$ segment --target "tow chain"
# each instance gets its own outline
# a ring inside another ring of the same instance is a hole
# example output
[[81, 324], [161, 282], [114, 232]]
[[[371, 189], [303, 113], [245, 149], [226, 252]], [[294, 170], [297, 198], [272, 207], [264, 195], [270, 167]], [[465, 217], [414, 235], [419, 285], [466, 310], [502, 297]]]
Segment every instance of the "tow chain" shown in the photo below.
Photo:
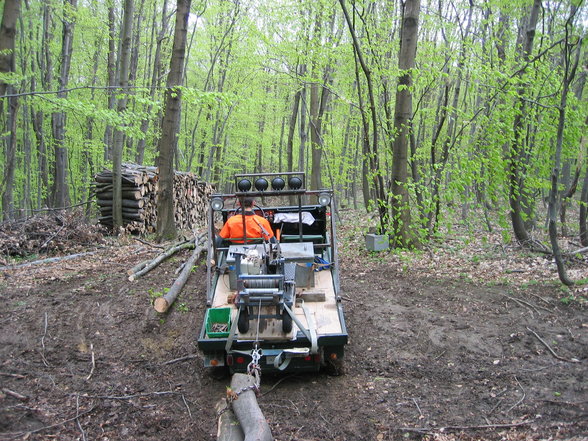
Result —
[[241, 394], [251, 390], [259, 397], [261, 374], [261, 367], [259, 364], [260, 359], [263, 354], [262, 349], [258, 347], [257, 342], [251, 352], [252, 361], [247, 365], [247, 374], [253, 378], [254, 382], [252, 385], [246, 386], [234, 392], [230, 387], [227, 387], [226, 400], [226, 406], [217, 413], [219, 417], [224, 413], [229, 410], [232, 404]]

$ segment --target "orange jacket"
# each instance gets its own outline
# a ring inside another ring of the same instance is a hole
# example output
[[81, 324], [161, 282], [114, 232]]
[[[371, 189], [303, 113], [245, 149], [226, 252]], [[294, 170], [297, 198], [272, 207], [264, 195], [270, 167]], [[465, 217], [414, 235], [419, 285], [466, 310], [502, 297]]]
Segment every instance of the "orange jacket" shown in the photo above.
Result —
[[[268, 221], [263, 217], [252, 214], [246, 214], [245, 217], [246, 238], [264, 238], [268, 240], [272, 238], [274, 234]], [[219, 234], [219, 236], [225, 239], [236, 239], [244, 237], [243, 226], [243, 217], [240, 213], [229, 218], [226, 222]], [[231, 240], [235, 243], [245, 243], [242, 239], [240, 240]], [[267, 231], [267, 235], [263, 233], [260, 224]]]

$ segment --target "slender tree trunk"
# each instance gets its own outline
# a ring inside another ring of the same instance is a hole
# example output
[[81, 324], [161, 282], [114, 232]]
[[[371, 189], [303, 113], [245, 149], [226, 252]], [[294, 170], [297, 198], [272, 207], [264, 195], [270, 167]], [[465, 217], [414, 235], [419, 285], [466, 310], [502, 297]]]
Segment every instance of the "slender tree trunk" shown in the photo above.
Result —
[[[116, 51], [115, 13], [114, 7], [110, 6], [108, 10], [109, 41], [108, 45], [107, 68], [107, 85], [108, 89], [107, 94], [108, 99], [107, 104], [109, 110], [114, 110], [116, 103], [115, 90], [117, 74]], [[112, 125], [107, 124], [105, 128], [104, 139], [104, 161], [108, 162], [108, 161], [112, 160], [113, 129]]]
[[[156, 40], [156, 45], [150, 84], [151, 88], [150, 95], [151, 103], [155, 100], [156, 93], [161, 83], [161, 60], [162, 44], [167, 35], [169, 18], [167, 11], [168, 1], [164, 0], [163, 3], [160, 28]], [[136, 156], [136, 160], [138, 164], [142, 164], [144, 160], [144, 156], [146, 141], [145, 137], [138, 141]], [[148, 116], [141, 121], [141, 129], [142, 133], [147, 133], [150, 121]], [[147, 108], [146, 115], [150, 115], [152, 110], [153, 105], [150, 103]]]
[[[566, 24], [566, 37], [563, 44], [563, 62], [564, 66], [563, 75], [563, 80], [560, 103], [558, 110], [559, 114], [556, 141], [556, 147], [554, 160], [554, 164], [551, 177], [551, 188], [549, 196], [548, 215], [549, 213], [549, 233], [552, 249], [560, 280], [565, 285], [570, 286], [575, 283], [567, 276], [565, 265], [563, 260], [559, 246], [557, 234], [557, 219], [558, 205], [557, 201], [558, 193], [558, 180], [560, 172], [561, 160], [566, 114], [566, 110], [569, 87], [574, 78], [579, 62], [581, 51], [581, 39], [574, 44], [570, 44], [569, 40], [572, 21], [577, 11], [576, 7], [572, 5], [569, 19]], [[577, 50], [575, 60], [572, 60], [573, 50]]]
[[[344, 0], [339, 0], [349, 30], [351, 35], [354, 49], [356, 56], [367, 83], [369, 105], [372, 129], [372, 140], [370, 145], [369, 138], [369, 125], [363, 124], [367, 131], [364, 146], [369, 150], [368, 158], [371, 171], [370, 175], [373, 180], [376, 197], [376, 202], [380, 220], [380, 230], [383, 234], [387, 230], [388, 218], [388, 211], [383, 179], [382, 172], [380, 168], [378, 150], [378, 118], [375, 101], [372, 73], [364, 58], [354, 25], [349, 14]], [[358, 89], [360, 89], [360, 81], [357, 77]]]
[[412, 124], [412, 70], [415, 64], [418, 34], [418, 23], [420, 8], [420, 0], [406, 0], [404, 4], [401, 33], [399, 60], [400, 75], [396, 95], [394, 125], [397, 134], [393, 144], [392, 195], [391, 212], [394, 231], [394, 243], [403, 246], [414, 244], [415, 239], [410, 232], [411, 220], [407, 186], [408, 176], [408, 149]]
[[[2, 190], [2, 210], [4, 219], [9, 219], [14, 217], [13, 193], [16, 152], [16, 148], [18, 100], [17, 96], [12, 96], [5, 100], [4, 97], [7, 92], [14, 94], [14, 88], [0, 79], [0, 112], [5, 112], [4, 102], [8, 102], [8, 111], [7, 126], [5, 131], [7, 135], [3, 137], [5, 157], [4, 162], [4, 173], [2, 185], [0, 187]], [[16, 0], [6, 0], [4, 7], [2, 19], [0, 26], [0, 73], [5, 73], [15, 72], [15, 58], [14, 56], [15, 48], [16, 25], [20, 12], [20, 1]]]
[[[128, 86], [133, 29], [134, 0], [125, 0], [124, 7], [123, 24], [121, 29], [120, 60], [118, 74], [118, 84], [122, 97], [118, 98], [117, 113], [122, 117], [127, 109], [128, 95], [127, 85]], [[124, 133], [122, 129], [117, 127], [114, 131], [112, 151], [113, 167], [113, 226], [115, 231], [123, 225], [122, 210], [122, 163], [124, 139]]]
[[299, 111], [300, 102], [301, 94], [301, 90], [297, 90], [294, 96], [294, 100], [292, 106], [291, 114], [289, 122], [288, 134], [286, 147], [287, 155], [287, 171], [292, 173], [294, 166], [294, 149], [293, 147], [297, 116]]
[[[5, 0], [2, 19], [0, 26], [0, 73], [14, 72], [15, 68], [14, 56], [15, 48], [16, 25], [20, 12], [20, 0]], [[2, 97], [6, 94], [7, 85], [4, 81], [0, 80], [0, 97]]]
[[[562, 201], [560, 209], [560, 219], [562, 227], [562, 236], [567, 236], [568, 234], [566, 224], [566, 210], [569, 202], [577, 190], [579, 180], [582, 169], [582, 162], [584, 150], [583, 146], [586, 141], [586, 136], [582, 136], [580, 141], [579, 156], [576, 162], [576, 167], [574, 175], [570, 184], [566, 189], [562, 197]], [[586, 70], [582, 70], [578, 75], [578, 79], [575, 81], [576, 87], [574, 93], [577, 100], [581, 101], [584, 89], [587, 74]], [[571, 165], [569, 160], [566, 164], [571, 168]], [[588, 118], [587, 118], [585, 126], [588, 124]]]
[[[520, 87], [518, 92], [520, 97], [518, 107], [513, 126], [514, 139], [509, 152], [508, 163], [509, 202], [511, 209], [511, 220], [515, 236], [518, 242], [525, 245], [531, 241], [525, 225], [524, 218], [524, 202], [523, 198], [524, 186], [524, 165], [522, 162], [524, 158], [524, 152], [523, 141], [525, 104], [524, 95], [526, 92], [524, 85]], [[524, 39], [521, 53], [524, 63], [528, 62], [532, 51], [536, 27], [541, 6], [541, 0], [534, 0], [529, 19], [524, 35]], [[524, 69], [521, 69], [520, 77], [524, 74]]]
[[[62, 111], [52, 113], [52, 123], [54, 147], [55, 162], [53, 190], [53, 206], [57, 208], [67, 207], [70, 203], [68, 180], [68, 153], [65, 141], [66, 113]], [[64, 0], [64, 9], [62, 39], [61, 65], [60, 69], [58, 99], [65, 100], [68, 94], [66, 90], [68, 86], [73, 46], [74, 17], [69, 17], [66, 10], [70, 9], [74, 12], [77, 7], [77, 0]]]
[[157, 204], [157, 234], [159, 239], [174, 239], [177, 235], [174, 216], [173, 183], [174, 172], [173, 168], [174, 156], [177, 146], [177, 135], [180, 123], [181, 101], [181, 90], [176, 86], [181, 86], [183, 75], [182, 69], [184, 65], [187, 36], [187, 24], [189, 15], [191, 0], [177, 0], [176, 23], [172, 53], [165, 97], [165, 111], [162, 123], [161, 136], [158, 147], [159, 154], [158, 159], [159, 177], [159, 196]]
[[[298, 166], [298, 170], [304, 172], [306, 171], [305, 163], [306, 151], [306, 143], [308, 138], [308, 134], [306, 124], [306, 104], [306, 95], [307, 97], [306, 87], [303, 86], [301, 93], [300, 115], [299, 120], [299, 132], [300, 142], [299, 147]], [[306, 71], [306, 66], [302, 65], [303, 71]]]
[[[14, 176], [16, 165], [17, 135], [17, 115], [19, 103], [17, 97], [13, 96], [8, 99], [8, 119], [7, 130], [8, 134], [4, 137], [5, 143], [5, 162], [2, 198], [3, 219], [11, 219], [15, 217], [14, 208], [13, 192], [14, 182]], [[14, 87], [8, 86], [4, 92], [14, 93]]]
[[[588, 230], [587, 226], [588, 210], [588, 151], [586, 157], [585, 172], [580, 200], [579, 221], [580, 240], [583, 247], [588, 247]], [[588, 140], [585, 135], [582, 139], [582, 149], [585, 149], [585, 146], [588, 146]], [[585, 123], [585, 127], [588, 127], [588, 117]]]

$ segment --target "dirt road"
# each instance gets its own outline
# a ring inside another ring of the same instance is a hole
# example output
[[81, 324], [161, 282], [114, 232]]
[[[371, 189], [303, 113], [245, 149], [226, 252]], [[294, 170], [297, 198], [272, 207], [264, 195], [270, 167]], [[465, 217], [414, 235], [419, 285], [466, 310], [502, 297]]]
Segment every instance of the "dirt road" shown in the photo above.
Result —
[[[276, 440], [394, 440], [407, 439], [450, 440], [498, 439], [511, 440], [567, 439], [580, 440], [588, 436], [588, 321], [586, 304], [574, 299], [564, 303], [556, 282], [543, 282], [521, 286], [518, 282], [479, 280], [451, 270], [444, 276], [388, 256], [379, 257], [360, 253], [342, 258], [342, 285], [350, 341], [346, 356], [345, 375], [334, 377], [324, 374], [277, 377], [263, 375], [260, 402]], [[205, 371], [195, 343], [204, 310], [204, 269], [199, 267], [169, 314], [157, 315], [151, 305], [152, 299], [175, 279], [174, 271], [189, 254], [188, 250], [135, 282], [128, 282], [126, 270], [157, 251], [137, 242], [99, 249], [96, 254], [74, 260], [1, 271], [0, 288], [3, 307], [0, 312], [0, 439], [42, 440], [216, 440], [215, 404], [224, 396], [229, 380]]]

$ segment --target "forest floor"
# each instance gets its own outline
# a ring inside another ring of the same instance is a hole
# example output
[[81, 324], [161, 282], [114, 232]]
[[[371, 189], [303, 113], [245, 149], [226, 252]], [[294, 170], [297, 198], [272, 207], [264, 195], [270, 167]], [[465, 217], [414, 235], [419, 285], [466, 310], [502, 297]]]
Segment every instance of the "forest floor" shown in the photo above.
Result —
[[[562, 288], [550, 259], [501, 245], [500, 235], [468, 231], [452, 233], [444, 244], [417, 253], [399, 252], [368, 253], [363, 245], [362, 228], [347, 221], [340, 229], [341, 286], [350, 341], [346, 351], [345, 374], [335, 377], [325, 373], [278, 376], [262, 375], [260, 404], [276, 440], [588, 440], [588, 288], [580, 286], [571, 291]], [[170, 311], [160, 316], [151, 306], [152, 299], [175, 281], [175, 269], [189, 256], [189, 250], [177, 255], [135, 282], [128, 282], [126, 271], [137, 263], [157, 255], [160, 250], [125, 236], [90, 249], [96, 252], [70, 260], [0, 270], [0, 440], [216, 440], [215, 404], [224, 397], [230, 379], [205, 370], [196, 342], [205, 309], [205, 269], [200, 264]], [[570, 276], [578, 280], [588, 278], [588, 263], [578, 259], [570, 265]]]

